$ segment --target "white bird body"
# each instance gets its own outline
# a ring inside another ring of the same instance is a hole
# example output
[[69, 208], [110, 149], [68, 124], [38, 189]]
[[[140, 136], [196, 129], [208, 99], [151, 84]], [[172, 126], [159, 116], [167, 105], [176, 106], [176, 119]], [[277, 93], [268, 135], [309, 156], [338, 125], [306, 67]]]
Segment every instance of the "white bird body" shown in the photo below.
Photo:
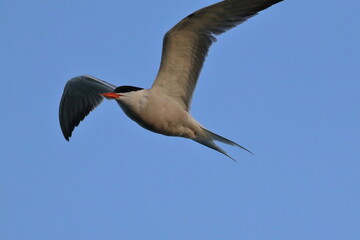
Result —
[[127, 116], [144, 128], [153, 132], [169, 136], [178, 136], [192, 139], [196, 139], [196, 133], [200, 131], [201, 127], [199, 123], [191, 116], [189, 112], [185, 111], [181, 105], [171, 97], [165, 95], [158, 91], [151, 89], [146, 89], [142, 90], [121, 94], [123, 95], [116, 100]]
[[208, 130], [199, 124], [189, 113], [192, 95], [199, 75], [209, 48], [216, 40], [215, 35], [219, 35], [245, 21], [259, 12], [283, 0], [225, 0], [194, 12], [182, 20], [165, 34], [161, 62], [157, 77], [149, 90], [130, 86], [122, 86], [118, 87], [94, 77], [86, 75], [76, 77], [68, 81], [65, 86], [63, 95], [60, 103], [59, 116], [61, 128], [65, 138], [69, 140], [74, 129], [88, 114], [102, 102], [103, 98], [115, 99], [127, 116], [144, 128], [153, 132], [169, 136], [176, 136], [188, 138], [220, 152], [231, 158], [226, 152], [216, 145], [214, 141], [217, 141], [239, 147], [245, 150], [250, 151], [239, 145]]

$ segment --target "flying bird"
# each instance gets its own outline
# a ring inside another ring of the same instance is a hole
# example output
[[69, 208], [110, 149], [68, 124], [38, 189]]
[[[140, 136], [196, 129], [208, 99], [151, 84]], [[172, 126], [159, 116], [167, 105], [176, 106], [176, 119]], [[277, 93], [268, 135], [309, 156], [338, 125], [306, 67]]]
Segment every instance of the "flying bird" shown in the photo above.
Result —
[[59, 112], [60, 125], [65, 139], [69, 140], [75, 127], [94, 109], [101, 103], [104, 98], [115, 99], [126, 115], [145, 129], [164, 135], [188, 138], [215, 150], [235, 160], [230, 156], [213, 141], [215, 141], [239, 147], [251, 153], [250, 151], [236, 143], [208, 130], [195, 120], [189, 112], [192, 97], [198, 78], [209, 48], [216, 40], [216, 36], [242, 23], [259, 12], [283, 0], [225, 0], [198, 10], [184, 18], [165, 34], [163, 41], [163, 47], [160, 68], [151, 88], [147, 89], [130, 86], [123, 86], [119, 87], [88, 75], [84, 75], [72, 78], [66, 83], [60, 103]]

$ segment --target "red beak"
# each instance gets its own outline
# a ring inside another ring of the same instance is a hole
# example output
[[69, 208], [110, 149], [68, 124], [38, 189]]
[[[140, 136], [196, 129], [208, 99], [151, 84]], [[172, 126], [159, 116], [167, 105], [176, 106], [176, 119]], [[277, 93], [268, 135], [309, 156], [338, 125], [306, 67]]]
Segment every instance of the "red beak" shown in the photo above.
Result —
[[112, 92], [108, 92], [110, 93], [103, 93], [99, 94], [107, 98], [115, 98], [113, 99], [120, 97], [118, 96], [122, 96], [120, 94]]

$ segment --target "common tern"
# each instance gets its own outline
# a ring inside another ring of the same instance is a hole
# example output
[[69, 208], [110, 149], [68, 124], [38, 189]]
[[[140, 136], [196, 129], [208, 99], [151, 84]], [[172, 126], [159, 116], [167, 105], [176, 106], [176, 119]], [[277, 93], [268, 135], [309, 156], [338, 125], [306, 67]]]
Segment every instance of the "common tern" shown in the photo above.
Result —
[[127, 116], [144, 128], [153, 132], [169, 136], [175, 136], [188, 138], [215, 150], [235, 160], [230, 156], [213, 141], [215, 141], [239, 147], [251, 153], [249, 150], [234, 142], [216, 134], [206, 129], [191, 116], [189, 110], [194, 89], [209, 48], [216, 40], [216, 36], [242, 23], [259, 12], [283, 0], [225, 0], [198, 10], [184, 18], [165, 34], [163, 41], [163, 47], [160, 67], [153, 85], [148, 89], [130, 86], [122, 86], [118, 87], [104, 81], [88, 75], [84, 75], [72, 78], [66, 83], [60, 104], [59, 117], [62, 132], [66, 140], [70, 138], [75, 127], [95, 108], [101, 103], [104, 98], [115, 99]]

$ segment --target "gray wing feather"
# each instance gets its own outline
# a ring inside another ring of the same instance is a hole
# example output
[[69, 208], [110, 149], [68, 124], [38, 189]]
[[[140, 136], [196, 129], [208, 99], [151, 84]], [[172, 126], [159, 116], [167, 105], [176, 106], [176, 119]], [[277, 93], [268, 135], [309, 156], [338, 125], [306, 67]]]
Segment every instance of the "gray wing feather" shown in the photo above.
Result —
[[104, 98], [100, 93], [111, 92], [116, 88], [116, 86], [91, 76], [87, 75], [84, 75], [73, 78], [66, 83], [62, 97], [60, 102], [59, 113], [59, 119], [62, 132], [66, 140], [69, 140], [75, 127], [94, 109], [101, 103]]
[[190, 107], [192, 95], [199, 75], [209, 48], [212, 43], [216, 41], [215, 35], [219, 35], [245, 21], [259, 12], [283, 0], [226, 0], [204, 8], [197, 11], [182, 20], [164, 35], [162, 57], [159, 71], [152, 88], [165, 93], [170, 96], [174, 97], [187, 111]]

